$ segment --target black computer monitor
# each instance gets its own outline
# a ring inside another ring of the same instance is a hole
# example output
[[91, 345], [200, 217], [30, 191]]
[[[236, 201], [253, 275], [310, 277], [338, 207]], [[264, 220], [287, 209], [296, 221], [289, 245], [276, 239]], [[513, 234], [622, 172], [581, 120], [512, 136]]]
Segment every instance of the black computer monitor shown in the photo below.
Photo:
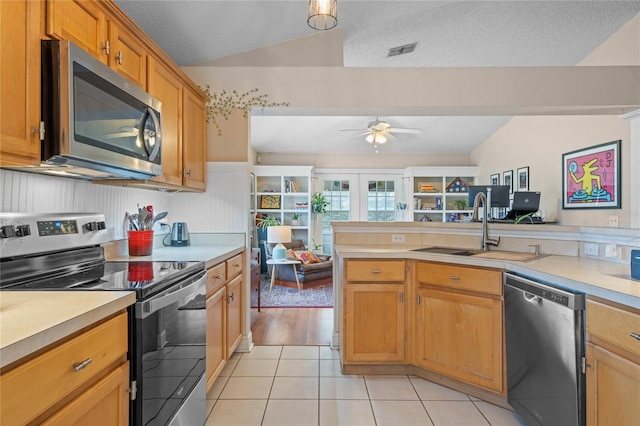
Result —
[[469, 207], [474, 207], [474, 203], [475, 197], [477, 193], [482, 192], [487, 196], [487, 188], [491, 188], [491, 207], [504, 207], [508, 208], [510, 205], [509, 195], [510, 187], [509, 185], [473, 185], [469, 187], [469, 196], [468, 201]]

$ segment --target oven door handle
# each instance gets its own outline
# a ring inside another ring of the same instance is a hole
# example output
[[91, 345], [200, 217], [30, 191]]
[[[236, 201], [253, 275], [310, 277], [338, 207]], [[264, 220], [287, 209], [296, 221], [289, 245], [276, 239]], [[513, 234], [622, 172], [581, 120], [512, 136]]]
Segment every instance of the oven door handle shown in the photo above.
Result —
[[200, 294], [204, 295], [207, 281], [207, 271], [202, 271], [193, 282], [180, 285], [178, 289], [169, 291], [170, 292], [157, 295], [148, 300], [141, 303], [136, 307], [136, 318], [144, 318], [171, 304], [176, 302], [192, 294]]

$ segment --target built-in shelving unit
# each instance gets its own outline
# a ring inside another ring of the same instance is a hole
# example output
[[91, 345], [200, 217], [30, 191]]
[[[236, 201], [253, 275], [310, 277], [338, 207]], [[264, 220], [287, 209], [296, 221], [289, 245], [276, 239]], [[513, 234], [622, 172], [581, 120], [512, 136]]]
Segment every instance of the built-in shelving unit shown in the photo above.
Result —
[[[407, 171], [410, 182], [410, 198], [407, 206], [413, 221], [435, 221], [439, 222], [458, 221], [463, 221], [470, 216], [472, 212], [468, 205], [468, 187], [476, 184], [477, 167], [471, 166], [461, 167], [430, 167], [408, 168]], [[459, 205], [464, 201], [464, 206]]]
[[310, 199], [312, 166], [254, 166], [254, 173], [256, 177], [255, 210], [257, 218], [265, 216], [274, 217], [282, 224], [292, 226], [292, 238], [302, 240], [307, 247], [310, 240], [311, 217], [310, 212]]

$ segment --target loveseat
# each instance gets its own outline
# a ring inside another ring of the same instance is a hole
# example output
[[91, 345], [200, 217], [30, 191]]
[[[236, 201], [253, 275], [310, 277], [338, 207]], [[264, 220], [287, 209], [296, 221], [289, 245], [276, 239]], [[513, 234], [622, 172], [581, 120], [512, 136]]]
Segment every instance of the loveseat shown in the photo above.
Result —
[[[325, 285], [333, 283], [333, 261], [330, 256], [322, 254], [315, 255], [321, 260], [317, 263], [310, 263], [306, 264], [302, 262], [295, 268], [302, 289]], [[297, 288], [296, 279], [293, 268], [288, 265], [277, 266], [275, 284]], [[307, 251], [302, 240], [295, 239], [290, 243], [286, 243], [282, 244], [288, 249], [288, 255], [293, 260], [298, 260], [291, 251], [302, 253]], [[268, 261], [272, 256], [272, 250], [275, 244], [264, 242], [266, 257]], [[272, 273], [271, 266], [267, 272]]]

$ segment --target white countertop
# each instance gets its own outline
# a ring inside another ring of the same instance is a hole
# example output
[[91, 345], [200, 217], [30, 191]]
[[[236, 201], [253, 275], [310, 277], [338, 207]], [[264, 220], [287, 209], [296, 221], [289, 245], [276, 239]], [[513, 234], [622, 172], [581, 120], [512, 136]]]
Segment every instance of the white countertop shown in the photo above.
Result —
[[3, 367], [113, 314], [124, 309], [135, 302], [135, 293], [128, 291], [1, 291], [0, 295], [0, 367]]
[[640, 309], [640, 281], [630, 279], [630, 265], [569, 256], [548, 255], [532, 260], [524, 262], [486, 259], [469, 256], [461, 256], [416, 252], [410, 250], [417, 247], [398, 247], [347, 245], [336, 245], [335, 249], [339, 258], [398, 258], [423, 260], [474, 266], [497, 268], [527, 276], [534, 279], [569, 288], [595, 296]]

